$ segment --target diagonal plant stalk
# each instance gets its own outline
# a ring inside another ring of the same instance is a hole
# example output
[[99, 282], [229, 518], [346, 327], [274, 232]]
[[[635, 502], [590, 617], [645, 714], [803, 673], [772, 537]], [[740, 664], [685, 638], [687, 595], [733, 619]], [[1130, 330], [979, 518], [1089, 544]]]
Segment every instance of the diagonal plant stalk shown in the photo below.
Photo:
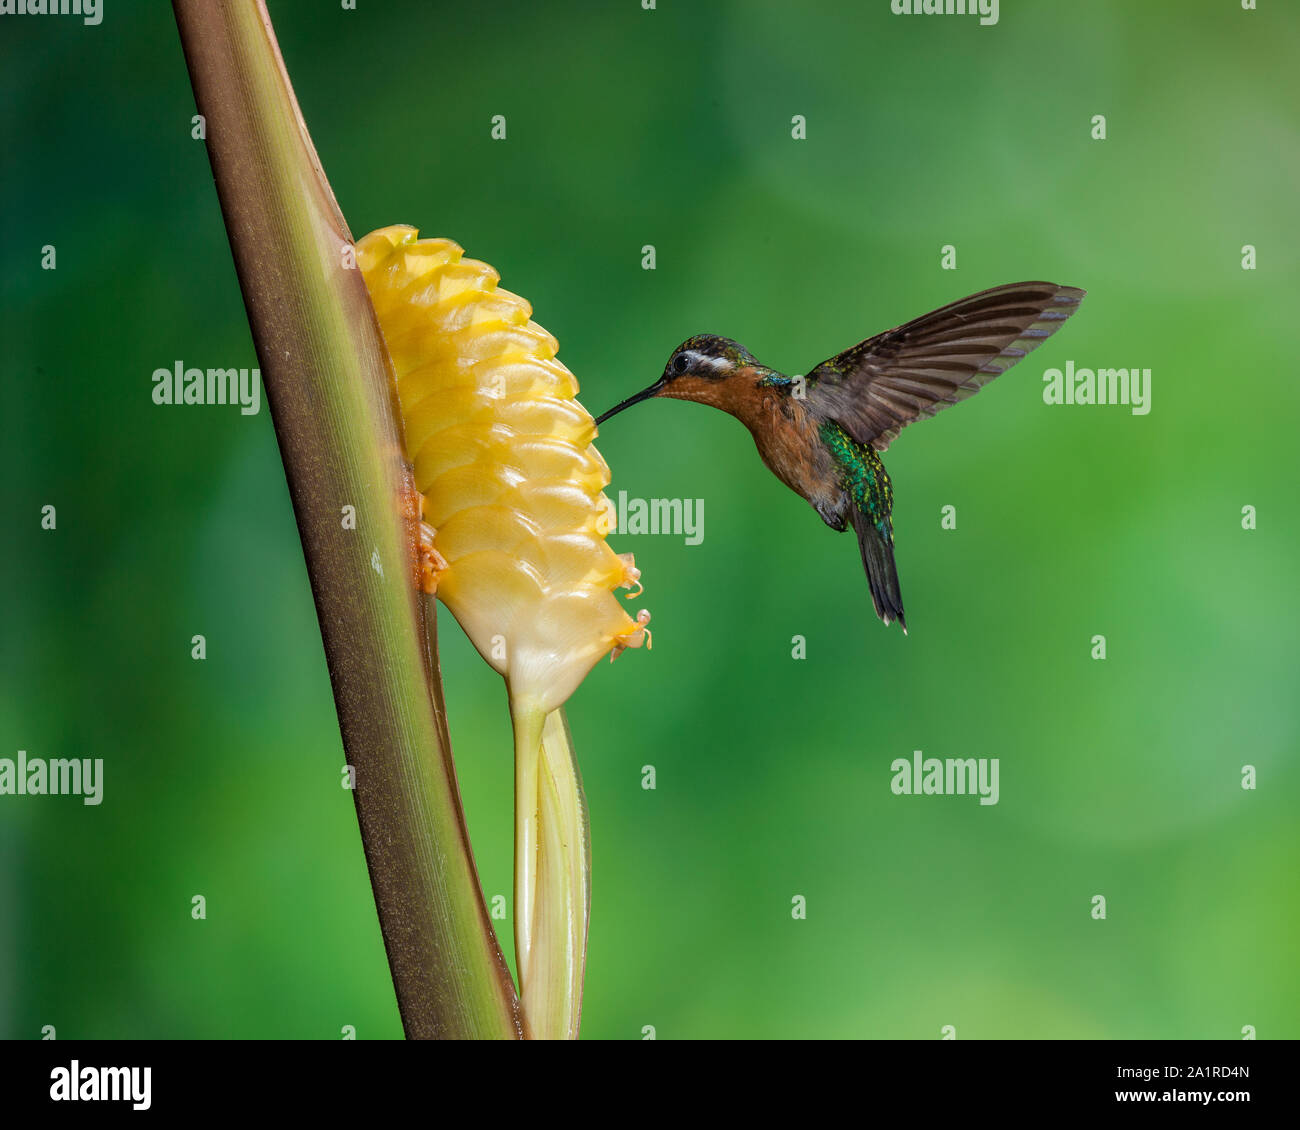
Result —
[[[299, 110], [262, 0], [172, 0], [200, 114], [206, 117], [207, 146], [287, 476], [319, 618], [346, 754], [356, 773], [355, 803], [379, 917], [404, 1028], [408, 1037], [519, 1037], [519, 1006], [479, 888], [448, 743], [436, 647], [425, 645], [425, 612], [413, 582], [417, 527], [395, 410], [394, 379], [360, 272], [346, 262], [352, 239], [323, 172]], [[356, 507], [356, 530], [343, 528], [343, 507]]]

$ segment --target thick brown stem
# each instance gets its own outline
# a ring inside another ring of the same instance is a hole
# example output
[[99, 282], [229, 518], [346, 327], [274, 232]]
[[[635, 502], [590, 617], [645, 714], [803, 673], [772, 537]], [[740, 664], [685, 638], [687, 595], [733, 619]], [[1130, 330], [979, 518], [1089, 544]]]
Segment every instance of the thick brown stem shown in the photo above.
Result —
[[[424, 609], [413, 580], [415, 522], [396, 414], [392, 374], [361, 274], [350, 261], [351, 238], [302, 120], [264, 4], [257, 0], [174, 0], [174, 9], [199, 111], [206, 119], [207, 146], [282, 455], [315, 600], [348, 763], [355, 768], [355, 804], [403, 1025], [409, 1038], [518, 1037], [518, 1002], [484, 904], [465, 827], [442, 711], [437, 655], [425, 645]], [[355, 525], [344, 522], [347, 506], [354, 508]]]

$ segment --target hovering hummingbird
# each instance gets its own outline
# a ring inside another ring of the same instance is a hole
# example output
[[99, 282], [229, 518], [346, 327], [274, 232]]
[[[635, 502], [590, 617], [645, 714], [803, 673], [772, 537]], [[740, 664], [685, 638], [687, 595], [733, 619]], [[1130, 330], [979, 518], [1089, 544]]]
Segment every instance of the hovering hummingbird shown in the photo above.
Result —
[[736, 341], [710, 334], [692, 336], [675, 349], [658, 381], [596, 418], [597, 425], [632, 405], [656, 396], [706, 403], [734, 415], [751, 431], [764, 464], [782, 481], [808, 501], [831, 528], [843, 532], [851, 521], [856, 532], [875, 610], [886, 626], [896, 619], [907, 632], [893, 549], [892, 485], [880, 457], [903, 427], [970, 396], [1052, 335], [1078, 307], [1086, 291], [1044, 282], [1022, 282], [980, 292], [870, 338], [817, 365], [804, 377], [791, 377], [764, 365]]

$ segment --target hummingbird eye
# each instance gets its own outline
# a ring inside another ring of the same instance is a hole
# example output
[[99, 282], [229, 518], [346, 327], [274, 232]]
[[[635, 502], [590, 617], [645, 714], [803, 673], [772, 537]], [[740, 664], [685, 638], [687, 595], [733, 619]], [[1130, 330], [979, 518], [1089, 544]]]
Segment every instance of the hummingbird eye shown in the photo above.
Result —
[[684, 352], [676, 355], [673, 359], [671, 365], [673, 372], [679, 375], [685, 373], [689, 365], [689, 359]]

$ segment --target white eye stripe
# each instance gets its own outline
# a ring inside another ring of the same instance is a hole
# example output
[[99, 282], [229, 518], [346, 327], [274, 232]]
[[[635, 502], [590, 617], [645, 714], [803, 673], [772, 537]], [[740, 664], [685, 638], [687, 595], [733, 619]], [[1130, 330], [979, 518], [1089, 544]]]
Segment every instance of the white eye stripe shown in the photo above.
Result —
[[733, 368], [731, 362], [726, 357], [711, 357], [693, 351], [690, 355], [693, 367], [699, 369], [709, 369], [719, 373]]

